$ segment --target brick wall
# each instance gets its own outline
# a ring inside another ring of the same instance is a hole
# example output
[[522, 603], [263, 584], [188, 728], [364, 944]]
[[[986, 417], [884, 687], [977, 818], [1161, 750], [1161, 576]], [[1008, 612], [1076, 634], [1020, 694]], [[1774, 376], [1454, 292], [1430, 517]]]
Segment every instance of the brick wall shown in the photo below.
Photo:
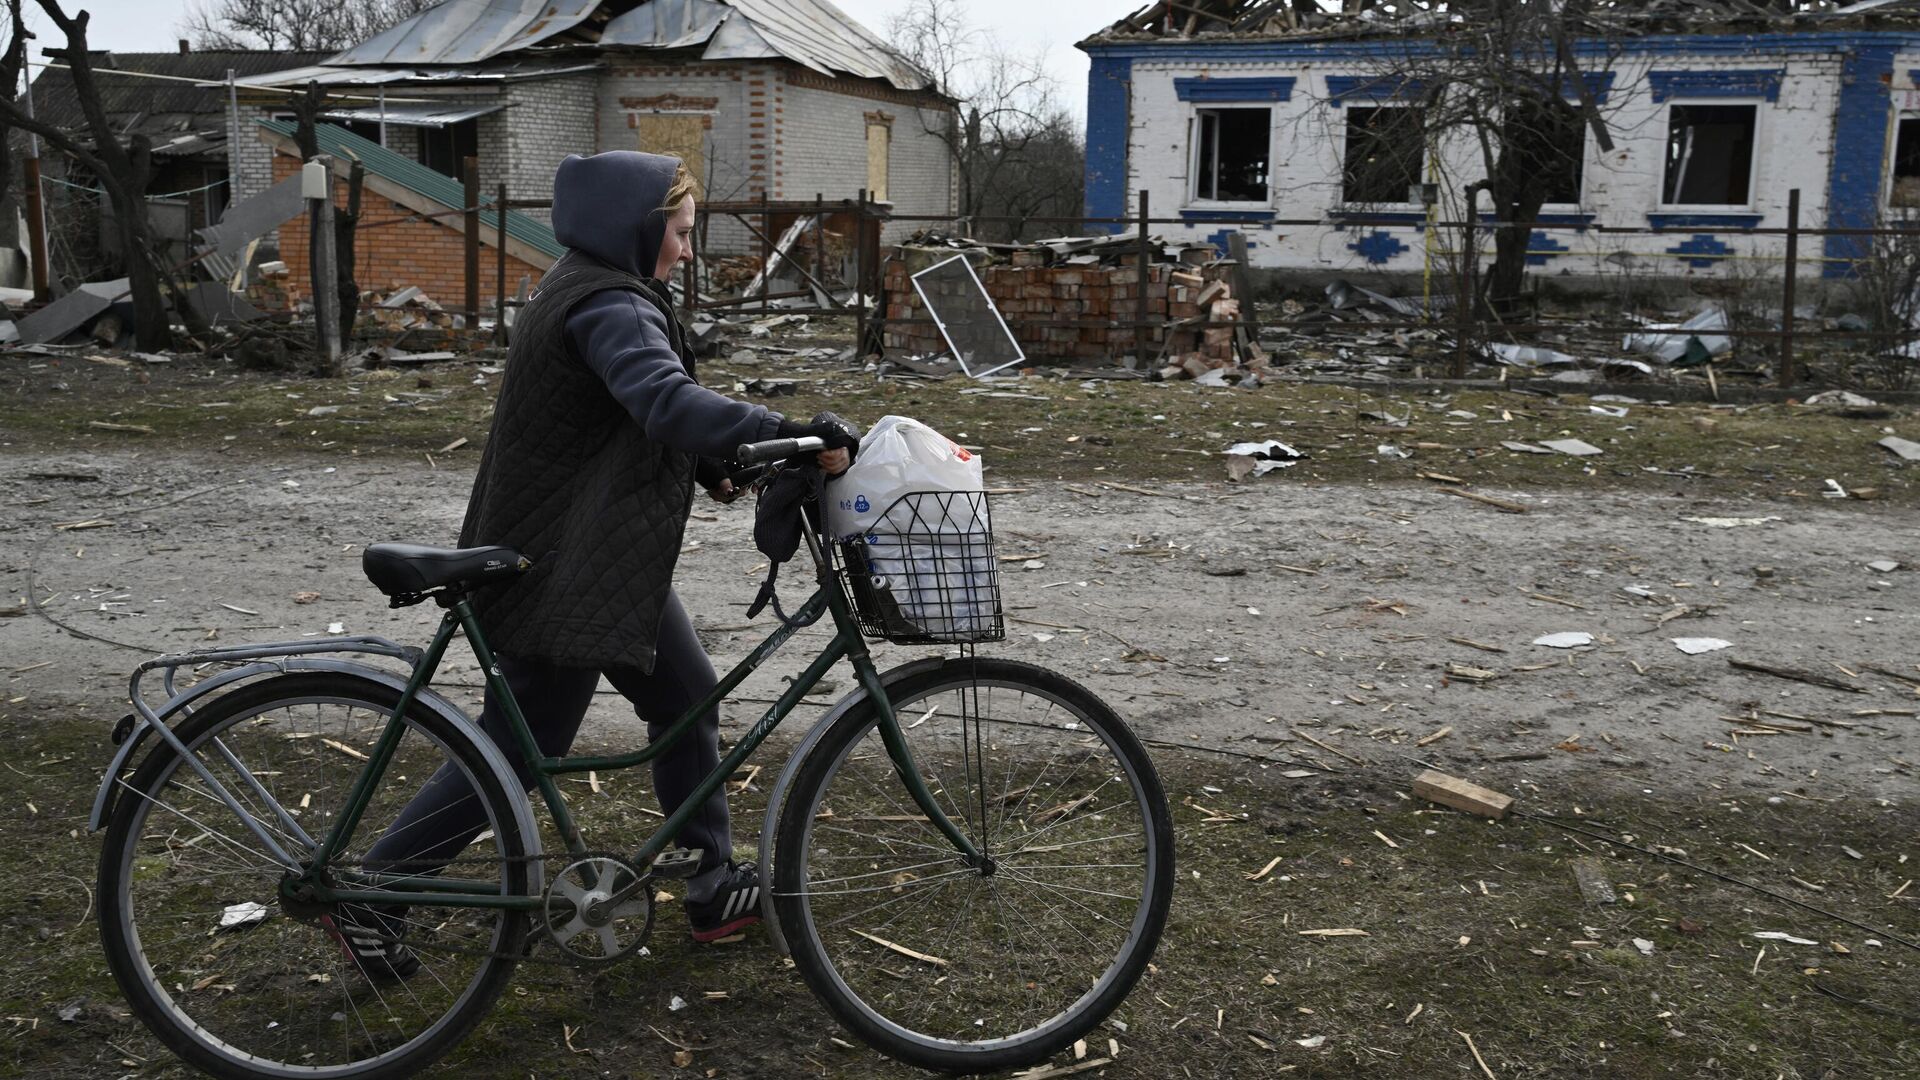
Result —
[[[951, 214], [957, 204], [957, 187], [949, 152], [940, 135], [953, 120], [950, 111], [927, 108], [919, 97], [858, 80], [826, 78], [813, 72], [795, 68], [782, 70], [776, 100], [774, 199], [805, 200], [823, 192], [829, 199], [850, 198], [867, 186], [867, 128], [871, 117], [890, 123], [889, 192], [895, 213], [905, 215]], [[894, 243], [926, 223], [890, 224], [883, 232], [883, 242]]]
[[[417, 286], [448, 311], [460, 309], [465, 303], [464, 225], [460, 217], [378, 224], [414, 215], [412, 211], [367, 188], [363, 193], [361, 227], [356, 236], [356, 278], [362, 290], [384, 293], [407, 286]], [[295, 304], [308, 295], [311, 275], [308, 224], [304, 214], [279, 229], [280, 257], [289, 266], [288, 301]], [[489, 314], [496, 297], [496, 254], [483, 233], [481, 260], [480, 295], [484, 311]], [[547, 264], [534, 265], [509, 255], [507, 262], [506, 291], [511, 297], [523, 273], [537, 284]], [[278, 154], [272, 160], [273, 180], [285, 179], [299, 167], [294, 157]], [[344, 208], [346, 197], [344, 180], [335, 182], [335, 204]]]
[[[597, 113], [598, 73], [588, 72], [573, 76], [512, 84], [508, 91], [507, 177], [511, 199], [551, 199], [555, 170], [568, 154], [591, 155], [599, 150]], [[543, 222], [551, 222], [549, 210], [522, 211]]]

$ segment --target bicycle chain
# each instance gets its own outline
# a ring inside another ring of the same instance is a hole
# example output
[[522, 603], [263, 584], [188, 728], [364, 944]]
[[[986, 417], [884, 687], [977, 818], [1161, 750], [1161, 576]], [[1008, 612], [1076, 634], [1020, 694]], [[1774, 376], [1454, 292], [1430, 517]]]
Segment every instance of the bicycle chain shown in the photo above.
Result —
[[[577, 969], [593, 966], [562, 957], [535, 956], [532, 949], [537, 942], [546, 940], [545, 934], [534, 928], [523, 951], [517, 954], [441, 943], [427, 943], [397, 934], [388, 934], [357, 925], [353, 928], [356, 934], [391, 944], [402, 944], [416, 950], [493, 959], [505, 959], [528, 964], [540, 964]], [[457, 858], [450, 860], [416, 860], [421, 865], [441, 869], [462, 864], [483, 864], [492, 865], [558, 861], [561, 869], [582, 859], [612, 859], [633, 866], [629, 856], [607, 851], [589, 850], [581, 853], [563, 852], [537, 855]], [[391, 868], [404, 869], [415, 861], [396, 861], [383, 864]], [[641, 878], [641, 885], [651, 888], [656, 881], [649, 871]], [[506, 911], [511, 915], [533, 915], [538, 913]], [[361, 906], [374, 907], [379, 905], [357, 901]]]

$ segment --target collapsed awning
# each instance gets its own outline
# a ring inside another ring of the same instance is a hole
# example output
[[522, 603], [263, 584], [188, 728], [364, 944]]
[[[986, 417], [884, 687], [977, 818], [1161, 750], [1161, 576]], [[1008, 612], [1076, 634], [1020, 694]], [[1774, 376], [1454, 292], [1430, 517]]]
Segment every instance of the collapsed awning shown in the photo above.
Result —
[[340, 121], [395, 124], [418, 127], [440, 129], [504, 109], [504, 103], [476, 104], [396, 104], [378, 105], [329, 110], [323, 114], [326, 119]]

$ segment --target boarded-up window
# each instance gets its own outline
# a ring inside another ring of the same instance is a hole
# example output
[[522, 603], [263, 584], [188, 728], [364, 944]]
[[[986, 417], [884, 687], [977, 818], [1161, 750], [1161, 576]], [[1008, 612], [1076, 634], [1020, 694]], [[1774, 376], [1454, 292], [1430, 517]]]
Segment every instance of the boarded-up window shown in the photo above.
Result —
[[869, 118], [866, 129], [867, 163], [867, 186], [872, 200], [884, 202], [890, 201], [889, 165], [890, 159], [891, 125], [890, 120], [884, 121]]
[[706, 117], [696, 114], [654, 113], [638, 115], [636, 124], [639, 138], [639, 149], [646, 152], [673, 156], [683, 159], [703, 191], [706, 187], [705, 166], [705, 143]]

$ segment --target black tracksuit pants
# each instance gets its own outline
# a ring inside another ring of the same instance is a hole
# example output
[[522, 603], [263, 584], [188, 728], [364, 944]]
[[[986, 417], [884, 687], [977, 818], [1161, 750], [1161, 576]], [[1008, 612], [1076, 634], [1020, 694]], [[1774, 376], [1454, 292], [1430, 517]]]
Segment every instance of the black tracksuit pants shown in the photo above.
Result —
[[[602, 674], [646, 722], [650, 739], [658, 737], [717, 684], [716, 674], [677, 595], [669, 594], [658, 631], [653, 674], [635, 668], [583, 669], [499, 656], [495, 659], [544, 756], [562, 756], [571, 748]], [[443, 864], [457, 856], [488, 823], [463, 774], [450, 762], [440, 767], [371, 849], [364, 863], [370, 868], [401, 861]], [[718, 711], [712, 710], [651, 765], [660, 807], [670, 815], [718, 764]], [[703, 849], [701, 871], [690, 890], [696, 892], [733, 853], [724, 786], [713, 794], [677, 837], [678, 845]], [[535, 785], [495, 693], [488, 689], [480, 723], [514, 767], [524, 790]]]

